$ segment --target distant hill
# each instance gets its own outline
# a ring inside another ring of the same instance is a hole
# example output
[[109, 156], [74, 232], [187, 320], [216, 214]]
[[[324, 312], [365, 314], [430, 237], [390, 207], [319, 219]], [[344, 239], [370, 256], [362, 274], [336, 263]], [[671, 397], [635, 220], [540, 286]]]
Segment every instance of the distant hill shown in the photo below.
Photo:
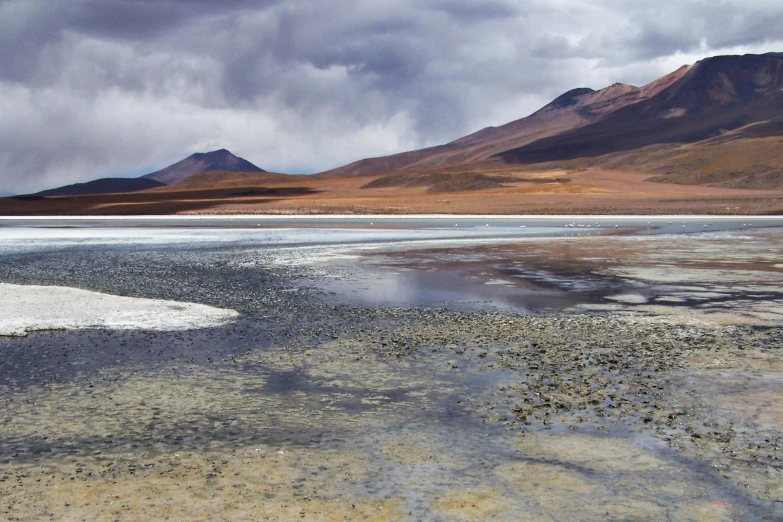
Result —
[[157, 181], [166, 185], [170, 185], [181, 181], [193, 175], [203, 172], [219, 171], [236, 172], [265, 172], [264, 170], [224, 149], [204, 153], [196, 153], [183, 160], [161, 170], [142, 176], [142, 179], [149, 179]]
[[68, 185], [42, 191], [31, 195], [40, 197], [53, 196], [65, 196], [122, 193], [136, 192], [165, 186], [180, 182], [190, 177], [203, 172], [213, 172], [218, 171], [227, 172], [262, 173], [266, 172], [243, 158], [237, 157], [227, 150], [222, 149], [206, 153], [196, 153], [183, 160], [161, 170], [136, 178], [101, 178], [93, 181]]
[[84, 183], [77, 183], [43, 191], [33, 194], [35, 196], [45, 197], [46, 196], [63, 196], [84, 195], [134, 192], [158, 187], [165, 186], [163, 183], [152, 179], [138, 178], [103, 178]]

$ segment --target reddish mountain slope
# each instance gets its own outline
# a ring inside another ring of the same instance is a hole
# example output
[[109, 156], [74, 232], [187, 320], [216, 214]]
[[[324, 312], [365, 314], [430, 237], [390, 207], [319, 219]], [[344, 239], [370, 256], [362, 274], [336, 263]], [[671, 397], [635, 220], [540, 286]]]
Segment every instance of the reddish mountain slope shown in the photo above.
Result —
[[377, 158], [366, 159], [335, 169], [318, 174], [319, 177], [337, 177], [366, 175], [394, 170], [405, 170], [432, 167], [445, 167], [484, 161], [499, 153], [530, 143], [542, 138], [555, 135], [596, 122], [608, 114], [621, 108], [653, 97], [676, 82], [686, 74], [689, 68], [685, 66], [641, 88], [619, 83], [598, 91], [587, 88], [574, 89], [562, 95], [532, 115], [498, 127], [489, 127], [444, 145]]
[[767, 136], [780, 134], [780, 126], [773, 123], [783, 117], [783, 53], [771, 53], [765, 55], [727, 56], [708, 58], [691, 67], [681, 78], [653, 96], [614, 111], [599, 121], [530, 143], [496, 155], [507, 162], [530, 164], [587, 157], [595, 157], [620, 151], [629, 151], [656, 144], [671, 143], [693, 143], [711, 138], [750, 125], [768, 121], [772, 124], [754, 128], [754, 132]]
[[[567, 92], [531, 116], [497, 127], [490, 127], [444, 145], [378, 158], [367, 159], [318, 174], [317, 177], [348, 177], [395, 172], [424, 171], [447, 167], [466, 166], [501, 160], [507, 163], [535, 164], [597, 157], [617, 153], [626, 153], [663, 144], [692, 144], [730, 134], [732, 139], [769, 137], [783, 135], [783, 53], [771, 53], [763, 55], [722, 56], [705, 59], [692, 66], [685, 66], [641, 88], [617, 83], [599, 91], [583, 88]], [[704, 178], [679, 176], [675, 182], [681, 183]], [[732, 184], [724, 175], [721, 182]], [[747, 158], [748, 165], [753, 164], [753, 158]]]

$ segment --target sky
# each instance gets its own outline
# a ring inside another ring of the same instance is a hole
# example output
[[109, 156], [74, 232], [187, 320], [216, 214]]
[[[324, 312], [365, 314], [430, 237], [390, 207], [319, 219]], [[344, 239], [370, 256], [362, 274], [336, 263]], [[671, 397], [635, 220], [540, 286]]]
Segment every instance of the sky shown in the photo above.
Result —
[[110, 176], [136, 176], [160, 169], [191, 154], [225, 148], [270, 172], [313, 173], [362, 159], [444, 143], [491, 125], [499, 125], [527, 116], [567, 90], [578, 87], [602, 88], [616, 82], [642, 85], [678, 68], [708, 56], [783, 51], [783, 2], [775, 0], [287, 0], [0, 0], [0, 194], [23, 193]]

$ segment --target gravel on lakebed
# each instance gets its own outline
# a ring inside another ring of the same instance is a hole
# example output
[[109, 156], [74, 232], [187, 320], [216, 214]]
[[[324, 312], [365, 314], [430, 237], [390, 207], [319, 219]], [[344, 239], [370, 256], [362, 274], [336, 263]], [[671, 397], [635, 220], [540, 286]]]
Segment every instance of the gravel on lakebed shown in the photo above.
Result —
[[[704, 327], [674, 324], [646, 317], [619, 313], [595, 314], [528, 314], [438, 309], [398, 309], [355, 307], [333, 303], [313, 286], [314, 272], [306, 268], [272, 264], [260, 268], [242, 263], [243, 251], [97, 251], [74, 251], [7, 257], [0, 266], [0, 281], [17, 284], [63, 285], [119, 295], [192, 302], [238, 310], [244, 320], [215, 332], [155, 334], [148, 342], [167, 346], [159, 351], [132, 355], [132, 371], [204, 364], [214, 368], [233, 368], [264, 358], [264, 347], [283, 347], [282, 357], [294, 362], [319, 350], [325, 356], [340, 351], [352, 354], [345, 368], [369, 358], [402, 365], [407, 360], [436, 364], [443, 373], [486, 372], [503, 378], [483, 389], [457, 390], [454, 400], [486, 422], [521, 433], [532, 432], [608, 434], [643, 433], [671, 446], [683, 457], [701, 462], [760, 501], [783, 502], [781, 483], [783, 468], [783, 431], [774, 400], [783, 374], [783, 329], [744, 326]], [[71, 379], [86, 381], [109, 370], [121, 371], [127, 335], [108, 346], [112, 334], [89, 332], [72, 338], [69, 370], [48, 371], [46, 357], [24, 360], [23, 349], [44, 350], [35, 335], [25, 340], [0, 340], [1, 349], [13, 354], [0, 366], [0, 384], [6, 397]], [[115, 350], [108, 360], [93, 357], [99, 350]], [[12, 460], [24, 460], [26, 455], [17, 453]], [[36, 356], [56, 351], [51, 347]]]

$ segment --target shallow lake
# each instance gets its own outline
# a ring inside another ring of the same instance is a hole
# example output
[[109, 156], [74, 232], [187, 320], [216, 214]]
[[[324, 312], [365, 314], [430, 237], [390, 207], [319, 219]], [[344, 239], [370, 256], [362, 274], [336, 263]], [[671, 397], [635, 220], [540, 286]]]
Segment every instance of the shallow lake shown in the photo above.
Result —
[[270, 218], [250, 216], [218, 218], [0, 220], [0, 283], [67, 286], [114, 295], [205, 304], [239, 311], [240, 319], [224, 326], [181, 331], [87, 329], [32, 332], [24, 338], [0, 338], [0, 511], [4, 518], [120, 519], [421, 520], [768, 520], [782, 517], [783, 353], [783, 218], [632, 217], [418, 217]]

